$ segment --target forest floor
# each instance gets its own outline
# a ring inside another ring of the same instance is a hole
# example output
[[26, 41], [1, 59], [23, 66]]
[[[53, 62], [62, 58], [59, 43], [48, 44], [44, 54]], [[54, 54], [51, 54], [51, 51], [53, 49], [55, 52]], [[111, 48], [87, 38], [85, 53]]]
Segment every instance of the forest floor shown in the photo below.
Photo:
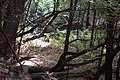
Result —
[[[48, 42], [44, 42], [44, 41], [40, 39], [36, 39], [36, 40], [31, 41], [33, 42], [28, 42], [21, 46], [21, 51], [22, 49], [20, 57], [23, 58], [28, 57], [28, 59], [26, 60], [24, 60], [20, 63], [24, 64], [22, 65], [35, 66], [47, 67], [51, 68], [57, 64], [57, 62], [60, 56], [63, 52], [64, 47], [62, 46], [55, 47], [51, 47], [49, 44], [51, 43]], [[53, 73], [58, 75], [55, 75], [55, 77], [57, 76], [56, 80], [65, 80], [66, 78], [67, 77], [68, 79], [69, 80], [91, 80], [91, 79], [95, 73], [97, 68], [97, 62], [93, 62], [95, 63], [86, 64], [88, 65], [83, 65], [76, 67], [73, 68], [69, 70], [69, 73], [68, 77], [65, 75], [67, 75], [68, 71], [66, 71], [56, 74], [58, 73]], [[75, 62], [81, 62], [81, 61], [85, 59], [82, 59], [87, 57], [79, 57], [74, 60], [72, 61]], [[71, 46], [70, 48], [69, 46], [69, 50], [72, 51], [76, 51], [76, 48]], [[38, 80], [43, 80], [41, 79], [35, 79]], [[58, 77], [59, 75], [59, 79], [57, 79]], [[99, 80], [103, 80], [105, 79], [101, 79]], [[63, 78], [60, 78], [61, 77]]]

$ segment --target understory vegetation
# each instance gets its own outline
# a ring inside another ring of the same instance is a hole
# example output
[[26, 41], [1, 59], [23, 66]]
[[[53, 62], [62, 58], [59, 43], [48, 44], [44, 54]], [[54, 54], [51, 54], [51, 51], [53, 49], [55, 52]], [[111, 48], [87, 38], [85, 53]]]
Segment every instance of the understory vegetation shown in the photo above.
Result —
[[0, 0], [0, 58], [0, 80], [119, 80], [120, 78], [120, 0]]

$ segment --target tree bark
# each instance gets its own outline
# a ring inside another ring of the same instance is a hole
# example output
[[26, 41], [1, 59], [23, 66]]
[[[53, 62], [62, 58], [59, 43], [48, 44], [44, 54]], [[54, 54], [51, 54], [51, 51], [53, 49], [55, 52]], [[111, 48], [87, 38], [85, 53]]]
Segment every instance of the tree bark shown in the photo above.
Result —
[[120, 72], [120, 56], [117, 63], [116, 74], [116, 80], [119, 80], [120, 78], [119, 74]]
[[[6, 5], [5, 2], [4, 3], [4, 5], [0, 7], [2, 7], [4, 10], [4, 7], [6, 10], [6, 12], [2, 12], [6, 15], [5, 16], [1, 15], [5, 18], [0, 20], [2, 21], [1, 22], [3, 21], [4, 22], [3, 25], [1, 25], [2, 30], [4, 31], [7, 38], [8, 38], [8, 41], [6, 40], [5, 36], [3, 34], [1, 30], [0, 33], [0, 54], [1, 52], [0, 56], [1, 55], [0, 57], [2, 57], [2, 56], [6, 59], [10, 58], [10, 56], [12, 52], [9, 45], [8, 46], [8, 42], [9, 41], [10, 44], [12, 48], [14, 48], [16, 37], [16, 33], [19, 25], [20, 19], [21, 16], [24, 11], [24, 5], [26, 1], [27, 0], [12, 0], [14, 1], [9, 1]], [[7, 7], [6, 9], [5, 6], [7, 6]], [[8, 1], [4, 0], [6, 1], [6, 2]]]
[[[108, 62], [110, 63], [104, 63], [98, 70], [96, 74], [93, 78], [92, 80], [98, 80], [102, 73], [103, 74], [106, 70], [106, 69], [109, 65], [109, 64], [113, 62]], [[120, 50], [120, 46], [118, 45], [114, 50], [114, 52], [111, 56], [111, 58], [109, 58], [109, 61], [112, 61], [117, 54]]]
[[[114, 54], [114, 46], [113, 48], [114, 43], [113, 45], [114, 37], [113, 31], [114, 25], [114, 21], [109, 20], [107, 24], [107, 31], [106, 44], [106, 58], [105, 63], [108, 64], [109, 62], [109, 64], [106, 69], [105, 74], [105, 80], [112, 80], [112, 61], [109, 60], [111, 59], [113, 52]], [[111, 62], [111, 63], [110, 64], [110, 62]]]

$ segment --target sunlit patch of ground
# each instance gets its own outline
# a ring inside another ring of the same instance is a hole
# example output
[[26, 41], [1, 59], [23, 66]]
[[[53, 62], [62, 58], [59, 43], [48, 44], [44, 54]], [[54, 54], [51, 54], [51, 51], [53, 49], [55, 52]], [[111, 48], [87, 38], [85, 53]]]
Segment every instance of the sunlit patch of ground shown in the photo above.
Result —
[[46, 41], [42, 40], [42, 38], [40, 39], [36, 39], [32, 41], [33, 46], [40, 47], [45, 47], [49, 46], [50, 43], [48, 42], [44, 42]]
[[[35, 58], [30, 58], [32, 59], [22, 61], [21, 64], [31, 66], [38, 66], [51, 67], [56, 64], [56, 61], [52, 60], [48, 60], [43, 57], [37, 57]], [[19, 63], [16, 64], [19, 65]]]
[[30, 46], [35, 47], [41, 47], [41, 48], [49, 46], [50, 43], [49, 42], [45, 42], [41, 37], [40, 39], [36, 39], [32, 41], [27, 42], [21, 45], [21, 52], [20, 50], [21, 53], [25, 52], [29, 50], [29, 47], [32, 47]]
[[[45, 42], [41, 37], [40, 39], [36, 39], [32, 41], [27, 42], [21, 46], [21, 53], [20, 57], [22, 58], [27, 57], [33, 57], [31, 58], [23, 61], [20, 63], [24, 65], [35, 66], [39, 66], [37, 65], [42, 66], [46, 66], [50, 67], [54, 66], [57, 62], [55, 62], [57, 61], [50, 59], [54, 57], [51, 56], [57, 56], [58, 54], [57, 55], [55, 49], [54, 49], [48, 45], [51, 44], [49, 42]], [[17, 65], [19, 65], [18, 63]]]
[[[21, 57], [27, 56], [30, 57], [34, 57], [27, 60], [22, 61], [21, 64], [26, 65], [32, 66], [36, 66], [40, 65], [38, 66], [50, 67], [50, 68], [54, 66], [57, 62], [60, 56], [63, 52], [64, 51], [64, 47], [63, 46], [57, 47], [51, 47], [49, 42], [46, 42], [41, 39], [35, 39], [35, 40], [28, 42], [21, 46]], [[75, 73], [77, 72], [82, 75], [86, 75], [82, 77], [80, 77], [79, 75], [77, 76], [81, 78], [73, 78], [68, 80], [89, 80], [93, 73], [94, 75], [95, 71], [96, 70], [90, 71], [94, 68], [92, 67], [96, 67], [97, 65], [97, 63], [90, 63], [92, 64], [84, 65], [77, 67], [74, 68], [69, 71], [70, 73], [75, 72]], [[72, 61], [73, 63], [80, 62], [83, 60], [87, 59], [91, 56], [89, 55], [83, 55], [85, 56], [81, 56], [77, 58], [76, 58]], [[69, 51], [76, 52], [76, 48], [72, 46], [70, 46], [69, 49]], [[112, 64], [115, 66], [116, 66], [116, 64]]]

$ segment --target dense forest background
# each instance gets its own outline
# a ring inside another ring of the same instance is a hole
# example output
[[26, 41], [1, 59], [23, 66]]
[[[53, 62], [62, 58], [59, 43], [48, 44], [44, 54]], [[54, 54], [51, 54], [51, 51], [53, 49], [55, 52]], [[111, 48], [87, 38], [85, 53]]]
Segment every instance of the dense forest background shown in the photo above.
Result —
[[[30, 79], [37, 80], [120, 80], [120, 4], [120, 0], [0, 0], [0, 80], [32, 80]], [[28, 65], [24, 65], [23, 61], [27, 61], [27, 60], [31, 61], [37, 65], [37, 67], [32, 67]], [[42, 64], [47, 64], [47, 68], [43, 65], [39, 64], [42, 59], [49, 61]], [[31, 59], [37, 57], [39, 57], [39, 60], [35, 62]], [[51, 67], [48, 62], [55, 62]]]

